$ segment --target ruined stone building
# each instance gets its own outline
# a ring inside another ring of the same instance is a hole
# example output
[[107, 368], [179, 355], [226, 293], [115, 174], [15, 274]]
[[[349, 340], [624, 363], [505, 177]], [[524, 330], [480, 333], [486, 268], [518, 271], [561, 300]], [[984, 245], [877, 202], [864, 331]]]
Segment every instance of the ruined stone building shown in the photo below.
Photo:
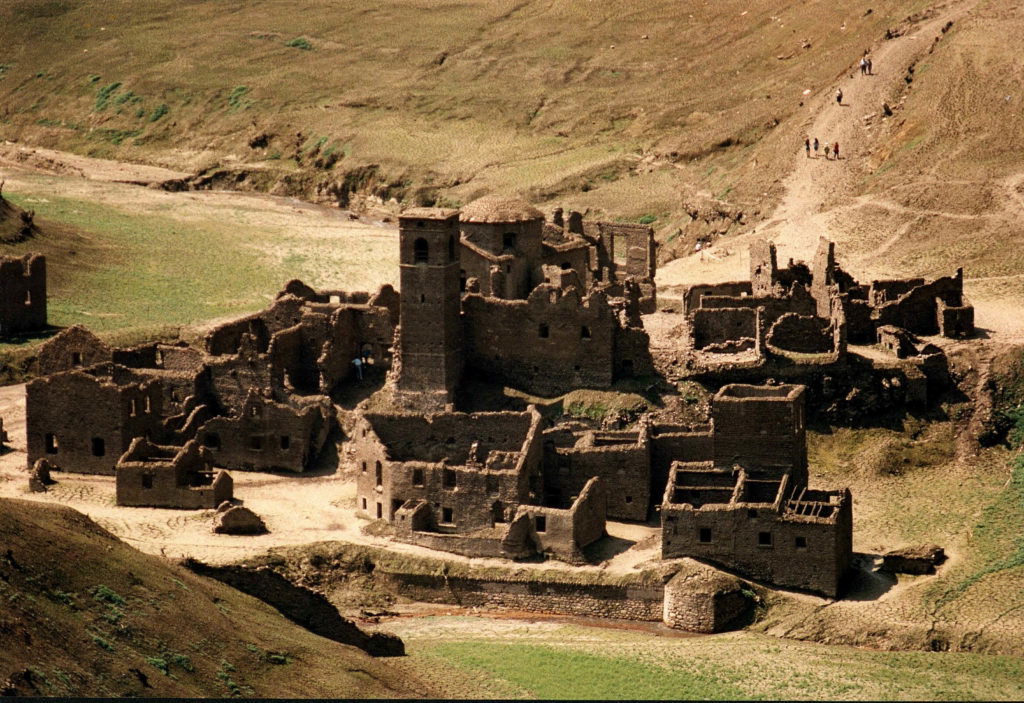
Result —
[[128, 450], [118, 460], [116, 466], [116, 503], [123, 506], [193, 509], [212, 509], [233, 498], [233, 483], [229, 473], [215, 469], [212, 455], [192, 439], [182, 447], [156, 445], [139, 436], [132, 442]]
[[[609, 388], [615, 379], [654, 372], [640, 312], [654, 309], [653, 232], [648, 228], [597, 222], [588, 234], [577, 213], [566, 228], [546, 224], [540, 212], [516, 199], [486, 197], [462, 209], [414, 208], [400, 215], [400, 259], [402, 300], [397, 352], [400, 358], [394, 369], [395, 388], [410, 406], [437, 410], [451, 404], [465, 373], [546, 395], [555, 395], [580, 387]], [[615, 263], [614, 242], [625, 238], [628, 255], [624, 264]]]
[[0, 257], [0, 338], [27, 332], [41, 330], [47, 328], [47, 295], [46, 262], [45, 256], [38, 254], [29, 254], [21, 257], [5, 256]]
[[973, 308], [963, 295], [963, 271], [928, 282], [921, 278], [873, 281], [870, 285], [859, 284], [836, 263], [833, 243], [822, 238], [811, 267], [792, 260], [786, 268], [778, 266], [775, 245], [761, 240], [750, 246], [750, 281], [689, 286], [683, 294], [682, 311], [688, 325], [682, 345], [693, 353], [689, 365], [713, 370], [724, 366], [755, 365], [774, 359], [800, 364], [826, 364], [841, 361], [847, 352], [849, 343], [876, 344], [880, 327], [896, 327], [915, 334], [962, 338], [973, 333]]
[[29, 463], [44, 457], [61, 470], [113, 475], [117, 461], [137, 436], [166, 445], [182, 446], [190, 439], [199, 439], [220, 468], [302, 472], [317, 458], [333, 425], [335, 413], [327, 394], [354, 375], [353, 358], [363, 359], [367, 373], [390, 366], [390, 347], [398, 317], [398, 296], [389, 285], [375, 293], [317, 292], [298, 281], [291, 281], [267, 310], [221, 325], [206, 335], [203, 350], [184, 345], [148, 344], [126, 349], [111, 348], [81, 326], [66, 329], [42, 346], [37, 359], [42, 376], [26, 386], [26, 404]]
[[525, 557], [537, 553], [549, 553], [571, 561], [580, 559], [580, 550], [604, 534], [605, 496], [597, 481], [589, 482], [568, 500], [544, 504], [541, 471], [543, 456], [541, 415], [532, 407], [526, 412], [411, 414], [366, 414], [360, 418], [353, 432], [351, 458], [357, 468], [357, 511], [366, 518], [387, 520], [397, 526], [399, 538], [434, 548], [477, 556]]
[[808, 487], [803, 386], [754, 386], [735, 384], [723, 387], [715, 397], [711, 458], [682, 456], [672, 463], [661, 507], [663, 558], [694, 557], [776, 585], [813, 591], [835, 598], [852, 562], [852, 500], [849, 490], [835, 491], [812, 490]]

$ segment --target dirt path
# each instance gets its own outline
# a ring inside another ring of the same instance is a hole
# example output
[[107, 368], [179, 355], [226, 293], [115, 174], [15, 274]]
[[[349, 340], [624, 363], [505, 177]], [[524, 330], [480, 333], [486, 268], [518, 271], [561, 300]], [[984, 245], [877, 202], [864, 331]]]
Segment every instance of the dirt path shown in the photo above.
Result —
[[[913, 209], [877, 195], [854, 196], [862, 179], [870, 173], [869, 156], [875, 126], [865, 127], [865, 117], [879, 117], [883, 104], [899, 91], [906, 67], [926, 53], [947, 22], [961, 20], [978, 2], [970, 0], [937, 8], [935, 14], [901, 36], [871, 47], [874, 75], [862, 76], [856, 63], [834, 84], [822, 89], [808, 103], [804, 133], [812, 140], [818, 138], [822, 146], [839, 142], [841, 159], [825, 159], [822, 148], [817, 157], [806, 158], [802, 145], [794, 145], [794, 167], [787, 179], [785, 196], [768, 219], [747, 232], [718, 242], [707, 251], [670, 262], [658, 271], [658, 287], [746, 279], [749, 274], [748, 245], [756, 238], [771, 238], [778, 247], [780, 263], [792, 258], [810, 261], [821, 236], [834, 240], [843, 263], [861, 280], [894, 275], [884, 255], [900, 243], [922, 218], [935, 217], [974, 221], [990, 216], [935, 209]], [[966, 291], [976, 308], [977, 323], [991, 336], [1007, 342], [1024, 342], [1024, 320], [1019, 313], [1019, 300], [993, 287], [989, 278], [972, 279], [966, 270]], [[870, 208], [892, 219], [892, 233], [880, 243], [863, 239], [858, 231], [849, 225], [853, 212]], [[1024, 214], [1023, 172], [1001, 183], [1007, 211]], [[843, 104], [836, 104], [836, 90], [842, 88]]]

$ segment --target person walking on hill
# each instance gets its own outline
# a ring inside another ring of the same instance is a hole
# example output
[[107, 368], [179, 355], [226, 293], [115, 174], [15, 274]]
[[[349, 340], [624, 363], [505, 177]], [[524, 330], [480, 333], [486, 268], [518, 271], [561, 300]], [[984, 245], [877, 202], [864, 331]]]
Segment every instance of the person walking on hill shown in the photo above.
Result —
[[833, 144], [833, 153], [836, 160], [839, 160], [840, 156], [840, 148], [839, 143], [838, 141]]
[[810, 158], [810, 150], [811, 146], [809, 138], [805, 138], [804, 147], [805, 145], [805, 151], [807, 158]]
[[824, 146], [824, 151], [826, 160], [830, 160], [830, 145], [826, 143]]
[[869, 56], [866, 60], [866, 70], [868, 75], [873, 75], [872, 61]]
[[814, 158], [817, 158], [819, 147], [819, 141], [816, 137], [813, 142]]
[[837, 90], [836, 96], [837, 104], [842, 105], [843, 92], [842, 92], [841, 88]]
[[860, 71], [861, 75], [865, 75], [867, 68], [867, 61], [865, 57], [860, 58]]

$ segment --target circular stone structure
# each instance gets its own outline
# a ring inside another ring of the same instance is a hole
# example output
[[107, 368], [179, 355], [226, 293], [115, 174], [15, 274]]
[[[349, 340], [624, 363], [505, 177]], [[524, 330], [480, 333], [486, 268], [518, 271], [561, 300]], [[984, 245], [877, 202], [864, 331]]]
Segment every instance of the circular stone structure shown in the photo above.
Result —
[[545, 219], [543, 213], [522, 199], [508, 196], [488, 195], [471, 202], [461, 210], [460, 221], [464, 223], [513, 223], [528, 222]]

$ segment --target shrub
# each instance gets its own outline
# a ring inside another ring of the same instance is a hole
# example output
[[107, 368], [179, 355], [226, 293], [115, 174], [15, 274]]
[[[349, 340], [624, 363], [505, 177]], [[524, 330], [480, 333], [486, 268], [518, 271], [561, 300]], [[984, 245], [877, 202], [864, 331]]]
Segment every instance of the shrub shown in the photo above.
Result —
[[146, 660], [150, 665], [159, 670], [165, 675], [169, 675], [169, 666], [167, 661], [160, 657], [148, 657]]
[[93, 635], [92, 638], [93, 642], [106, 651], [113, 652], [114, 648], [112, 644], [103, 638], [97, 635]]
[[312, 44], [306, 39], [302, 37], [298, 37], [286, 42], [285, 45], [292, 48], [297, 48], [303, 50], [312, 50], [313, 48]]
[[236, 86], [228, 96], [227, 101], [230, 108], [235, 111], [248, 107], [250, 101], [244, 100], [245, 95], [251, 90], [246, 86]]
[[656, 215], [652, 214], [646, 214], [642, 216], [636, 221], [640, 224], [650, 224], [654, 222], [658, 219]]
[[125, 606], [126, 600], [107, 586], [100, 584], [94, 588], [92, 592], [94, 599], [98, 602], [104, 603], [117, 606]]
[[95, 105], [96, 111], [104, 111], [108, 105], [111, 98], [121, 86], [122, 82], [113, 82], [97, 90]]
[[169, 108], [167, 104], [162, 104], [155, 108], [149, 118], [149, 122], [156, 122], [169, 112]]

